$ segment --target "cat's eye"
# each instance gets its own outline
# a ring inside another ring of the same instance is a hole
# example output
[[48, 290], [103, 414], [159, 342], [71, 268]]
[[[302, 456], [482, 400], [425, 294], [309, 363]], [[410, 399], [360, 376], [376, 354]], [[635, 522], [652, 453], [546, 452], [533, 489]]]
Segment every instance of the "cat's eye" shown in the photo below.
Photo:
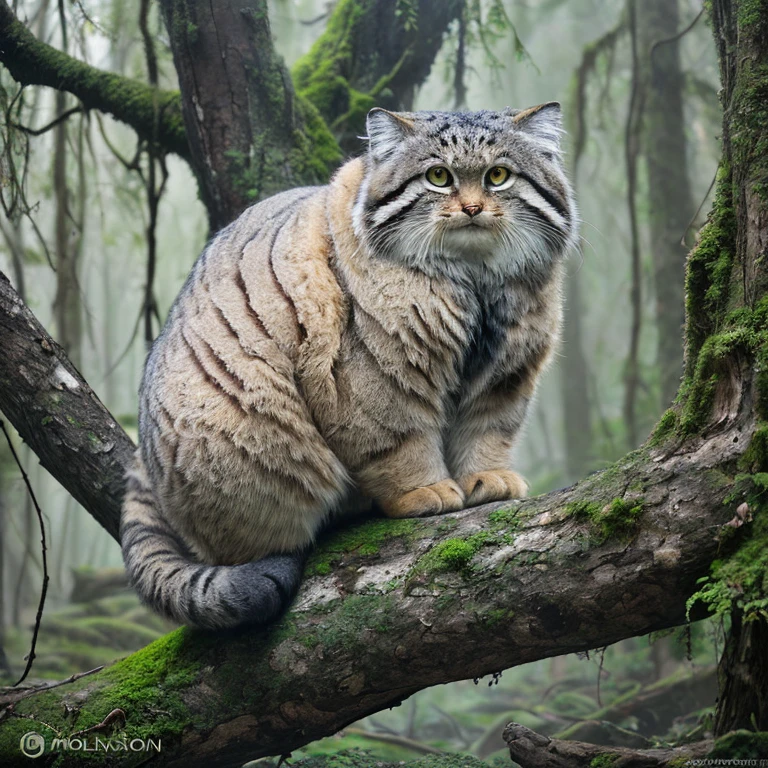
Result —
[[426, 178], [429, 183], [437, 187], [445, 187], [451, 184], [453, 180], [452, 174], [450, 172], [445, 166], [434, 166], [426, 171]]
[[486, 173], [486, 181], [489, 186], [496, 187], [500, 186], [506, 182], [510, 175], [510, 171], [506, 168], [502, 166], [494, 166]]

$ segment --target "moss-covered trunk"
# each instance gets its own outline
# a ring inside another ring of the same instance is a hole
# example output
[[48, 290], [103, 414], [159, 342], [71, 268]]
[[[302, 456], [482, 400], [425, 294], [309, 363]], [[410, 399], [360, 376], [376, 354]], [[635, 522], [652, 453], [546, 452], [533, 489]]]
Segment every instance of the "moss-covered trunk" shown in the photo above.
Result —
[[681, 426], [688, 433], [728, 420], [737, 404], [738, 380], [748, 375], [752, 385], [740, 392], [756, 415], [756, 432], [749, 449], [739, 464], [738, 486], [743, 515], [754, 518], [752, 537], [728, 563], [714, 566], [711, 586], [732, 598], [731, 630], [720, 667], [720, 694], [716, 722], [717, 735], [734, 728], [768, 730], [768, 669], [766, 659], [768, 625], [765, 614], [768, 537], [768, 348], [768, 100], [768, 0], [713, 0], [710, 10], [720, 58], [724, 115], [722, 161], [715, 206], [701, 241], [689, 261], [687, 292], [687, 357]]
[[358, 137], [365, 134], [364, 116], [371, 107], [380, 106], [394, 110], [412, 110], [416, 90], [427, 78], [449, 24], [460, 16], [465, 0], [413, 0], [396, 4], [390, 0], [339, 0], [325, 31], [309, 53], [300, 59], [292, 69], [297, 91], [315, 105], [334, 132], [346, 153], [358, 153], [361, 146]]
[[252, 202], [291, 187], [325, 182], [334, 164], [341, 156], [337, 145], [316, 110], [305, 100], [296, 97], [290, 77], [273, 44], [265, 0], [211, 3], [206, 0], [164, 0], [161, 4], [170, 38], [181, 90], [184, 118], [192, 159], [213, 231], [225, 226]]

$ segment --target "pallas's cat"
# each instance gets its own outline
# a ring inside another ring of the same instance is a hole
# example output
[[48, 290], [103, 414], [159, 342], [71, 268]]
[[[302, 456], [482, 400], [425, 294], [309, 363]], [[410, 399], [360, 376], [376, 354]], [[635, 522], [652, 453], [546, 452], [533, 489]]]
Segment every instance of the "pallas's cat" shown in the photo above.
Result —
[[511, 452], [542, 369], [554, 346], [560, 325], [563, 258], [575, 239], [576, 212], [560, 157], [560, 105], [550, 103], [524, 110], [396, 113], [375, 109], [367, 116], [368, 152], [344, 165], [327, 186], [302, 188], [279, 194], [253, 206], [213, 239], [196, 263], [147, 359], [140, 395], [140, 448], [128, 480], [121, 527], [124, 558], [132, 581], [147, 604], [178, 621], [211, 629], [270, 622], [287, 606], [300, 580], [304, 556], [326, 521], [341, 508], [368, 500], [387, 517], [416, 517], [524, 495], [527, 485], [512, 469]]

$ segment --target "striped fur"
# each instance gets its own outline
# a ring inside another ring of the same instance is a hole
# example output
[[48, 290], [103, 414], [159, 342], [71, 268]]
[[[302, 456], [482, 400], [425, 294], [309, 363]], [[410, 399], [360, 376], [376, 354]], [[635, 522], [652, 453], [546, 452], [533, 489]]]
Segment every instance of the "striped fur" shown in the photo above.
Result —
[[[576, 211], [559, 159], [560, 108], [551, 104], [529, 110], [464, 114], [370, 112], [368, 154], [345, 165], [328, 186], [288, 191], [253, 206], [209, 244], [195, 265], [148, 357], [140, 394], [140, 450], [128, 479], [122, 521], [123, 555], [133, 583], [146, 603], [177, 621], [207, 628], [269, 623], [286, 607], [299, 583], [304, 556], [330, 516], [372, 500], [387, 516], [424, 516], [525, 493], [525, 482], [512, 470], [511, 451], [539, 376], [556, 340], [560, 319], [562, 258], [575, 239]], [[443, 167], [452, 182], [443, 187], [430, 182], [434, 166]], [[489, 169], [502, 181], [494, 188]]]

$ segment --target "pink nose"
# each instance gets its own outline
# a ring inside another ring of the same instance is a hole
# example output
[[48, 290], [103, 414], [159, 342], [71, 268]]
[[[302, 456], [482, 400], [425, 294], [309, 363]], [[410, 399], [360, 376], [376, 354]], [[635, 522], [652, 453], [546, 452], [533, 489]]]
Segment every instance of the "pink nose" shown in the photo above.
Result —
[[469, 216], [473, 217], [482, 212], [483, 206], [479, 204], [471, 204], [469, 205], [465, 205], [462, 207], [462, 211]]

